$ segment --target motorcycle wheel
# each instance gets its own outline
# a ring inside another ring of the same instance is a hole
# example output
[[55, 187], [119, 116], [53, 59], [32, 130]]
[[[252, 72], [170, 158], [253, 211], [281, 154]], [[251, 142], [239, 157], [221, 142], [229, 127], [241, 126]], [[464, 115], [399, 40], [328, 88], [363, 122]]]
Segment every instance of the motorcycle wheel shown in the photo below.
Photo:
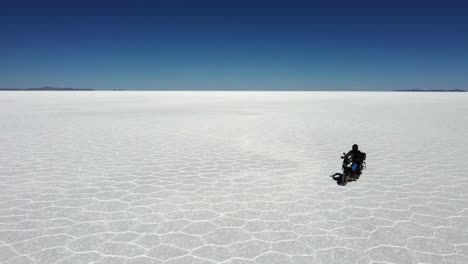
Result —
[[348, 177], [347, 173], [343, 173], [341, 177], [341, 185], [344, 186], [346, 185], [348, 181]]

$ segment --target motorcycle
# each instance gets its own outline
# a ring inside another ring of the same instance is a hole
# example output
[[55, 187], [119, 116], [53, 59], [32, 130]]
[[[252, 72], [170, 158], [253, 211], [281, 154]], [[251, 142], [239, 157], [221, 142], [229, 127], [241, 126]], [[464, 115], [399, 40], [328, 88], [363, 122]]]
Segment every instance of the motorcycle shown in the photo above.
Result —
[[[352, 156], [348, 155], [348, 157], [344, 152], [342, 157], [341, 155], [341, 159], [343, 159], [342, 168], [343, 173], [342, 174], [340, 178], [340, 181], [341, 185], [345, 186], [348, 182], [352, 181], [356, 181], [360, 176], [362, 173], [362, 171], [366, 168], [366, 164], [364, 160], [363, 162], [359, 164], [352, 161], [353, 160]], [[365, 153], [363, 153], [364, 157], [363, 159], [365, 159]]]

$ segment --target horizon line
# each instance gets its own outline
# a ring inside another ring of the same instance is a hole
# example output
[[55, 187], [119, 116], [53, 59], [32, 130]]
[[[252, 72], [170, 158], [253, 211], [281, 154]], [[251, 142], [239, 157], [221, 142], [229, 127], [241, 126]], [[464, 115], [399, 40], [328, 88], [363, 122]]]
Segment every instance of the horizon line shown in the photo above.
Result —
[[181, 91], [194, 91], [206, 92], [210, 91], [215, 92], [282, 92], [468, 92], [464, 89], [397, 89], [375, 90], [338, 90], [306, 89], [99, 89], [89, 88], [51, 87], [47, 87], [33, 88], [0, 88], [0, 91], [143, 91], [141, 92], [148, 91], [176, 92]]

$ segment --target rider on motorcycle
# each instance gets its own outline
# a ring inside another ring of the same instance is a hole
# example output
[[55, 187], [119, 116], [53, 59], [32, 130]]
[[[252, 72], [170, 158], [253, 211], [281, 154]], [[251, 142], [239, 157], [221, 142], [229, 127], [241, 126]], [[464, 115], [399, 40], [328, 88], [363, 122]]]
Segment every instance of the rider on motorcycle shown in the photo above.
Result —
[[366, 153], [362, 152], [358, 150], [358, 146], [359, 145], [355, 144], [352, 146], [352, 150], [349, 151], [344, 157], [345, 160], [348, 159], [352, 162], [351, 168], [354, 173], [359, 176], [361, 174], [363, 167], [363, 163], [366, 158]]

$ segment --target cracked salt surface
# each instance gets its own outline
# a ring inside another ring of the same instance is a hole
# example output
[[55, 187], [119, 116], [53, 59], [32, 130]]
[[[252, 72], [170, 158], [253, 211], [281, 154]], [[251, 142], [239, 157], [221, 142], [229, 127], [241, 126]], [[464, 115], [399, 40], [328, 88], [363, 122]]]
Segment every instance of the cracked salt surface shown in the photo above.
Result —
[[[99, 264], [188, 263], [468, 263], [468, 154], [468, 94], [429, 93], [247, 92], [1, 92], [0, 98], [0, 263], [94, 263]], [[340, 170], [340, 154], [354, 143], [358, 143], [368, 155], [368, 167], [360, 179], [344, 187], [336, 185], [328, 176]]]

